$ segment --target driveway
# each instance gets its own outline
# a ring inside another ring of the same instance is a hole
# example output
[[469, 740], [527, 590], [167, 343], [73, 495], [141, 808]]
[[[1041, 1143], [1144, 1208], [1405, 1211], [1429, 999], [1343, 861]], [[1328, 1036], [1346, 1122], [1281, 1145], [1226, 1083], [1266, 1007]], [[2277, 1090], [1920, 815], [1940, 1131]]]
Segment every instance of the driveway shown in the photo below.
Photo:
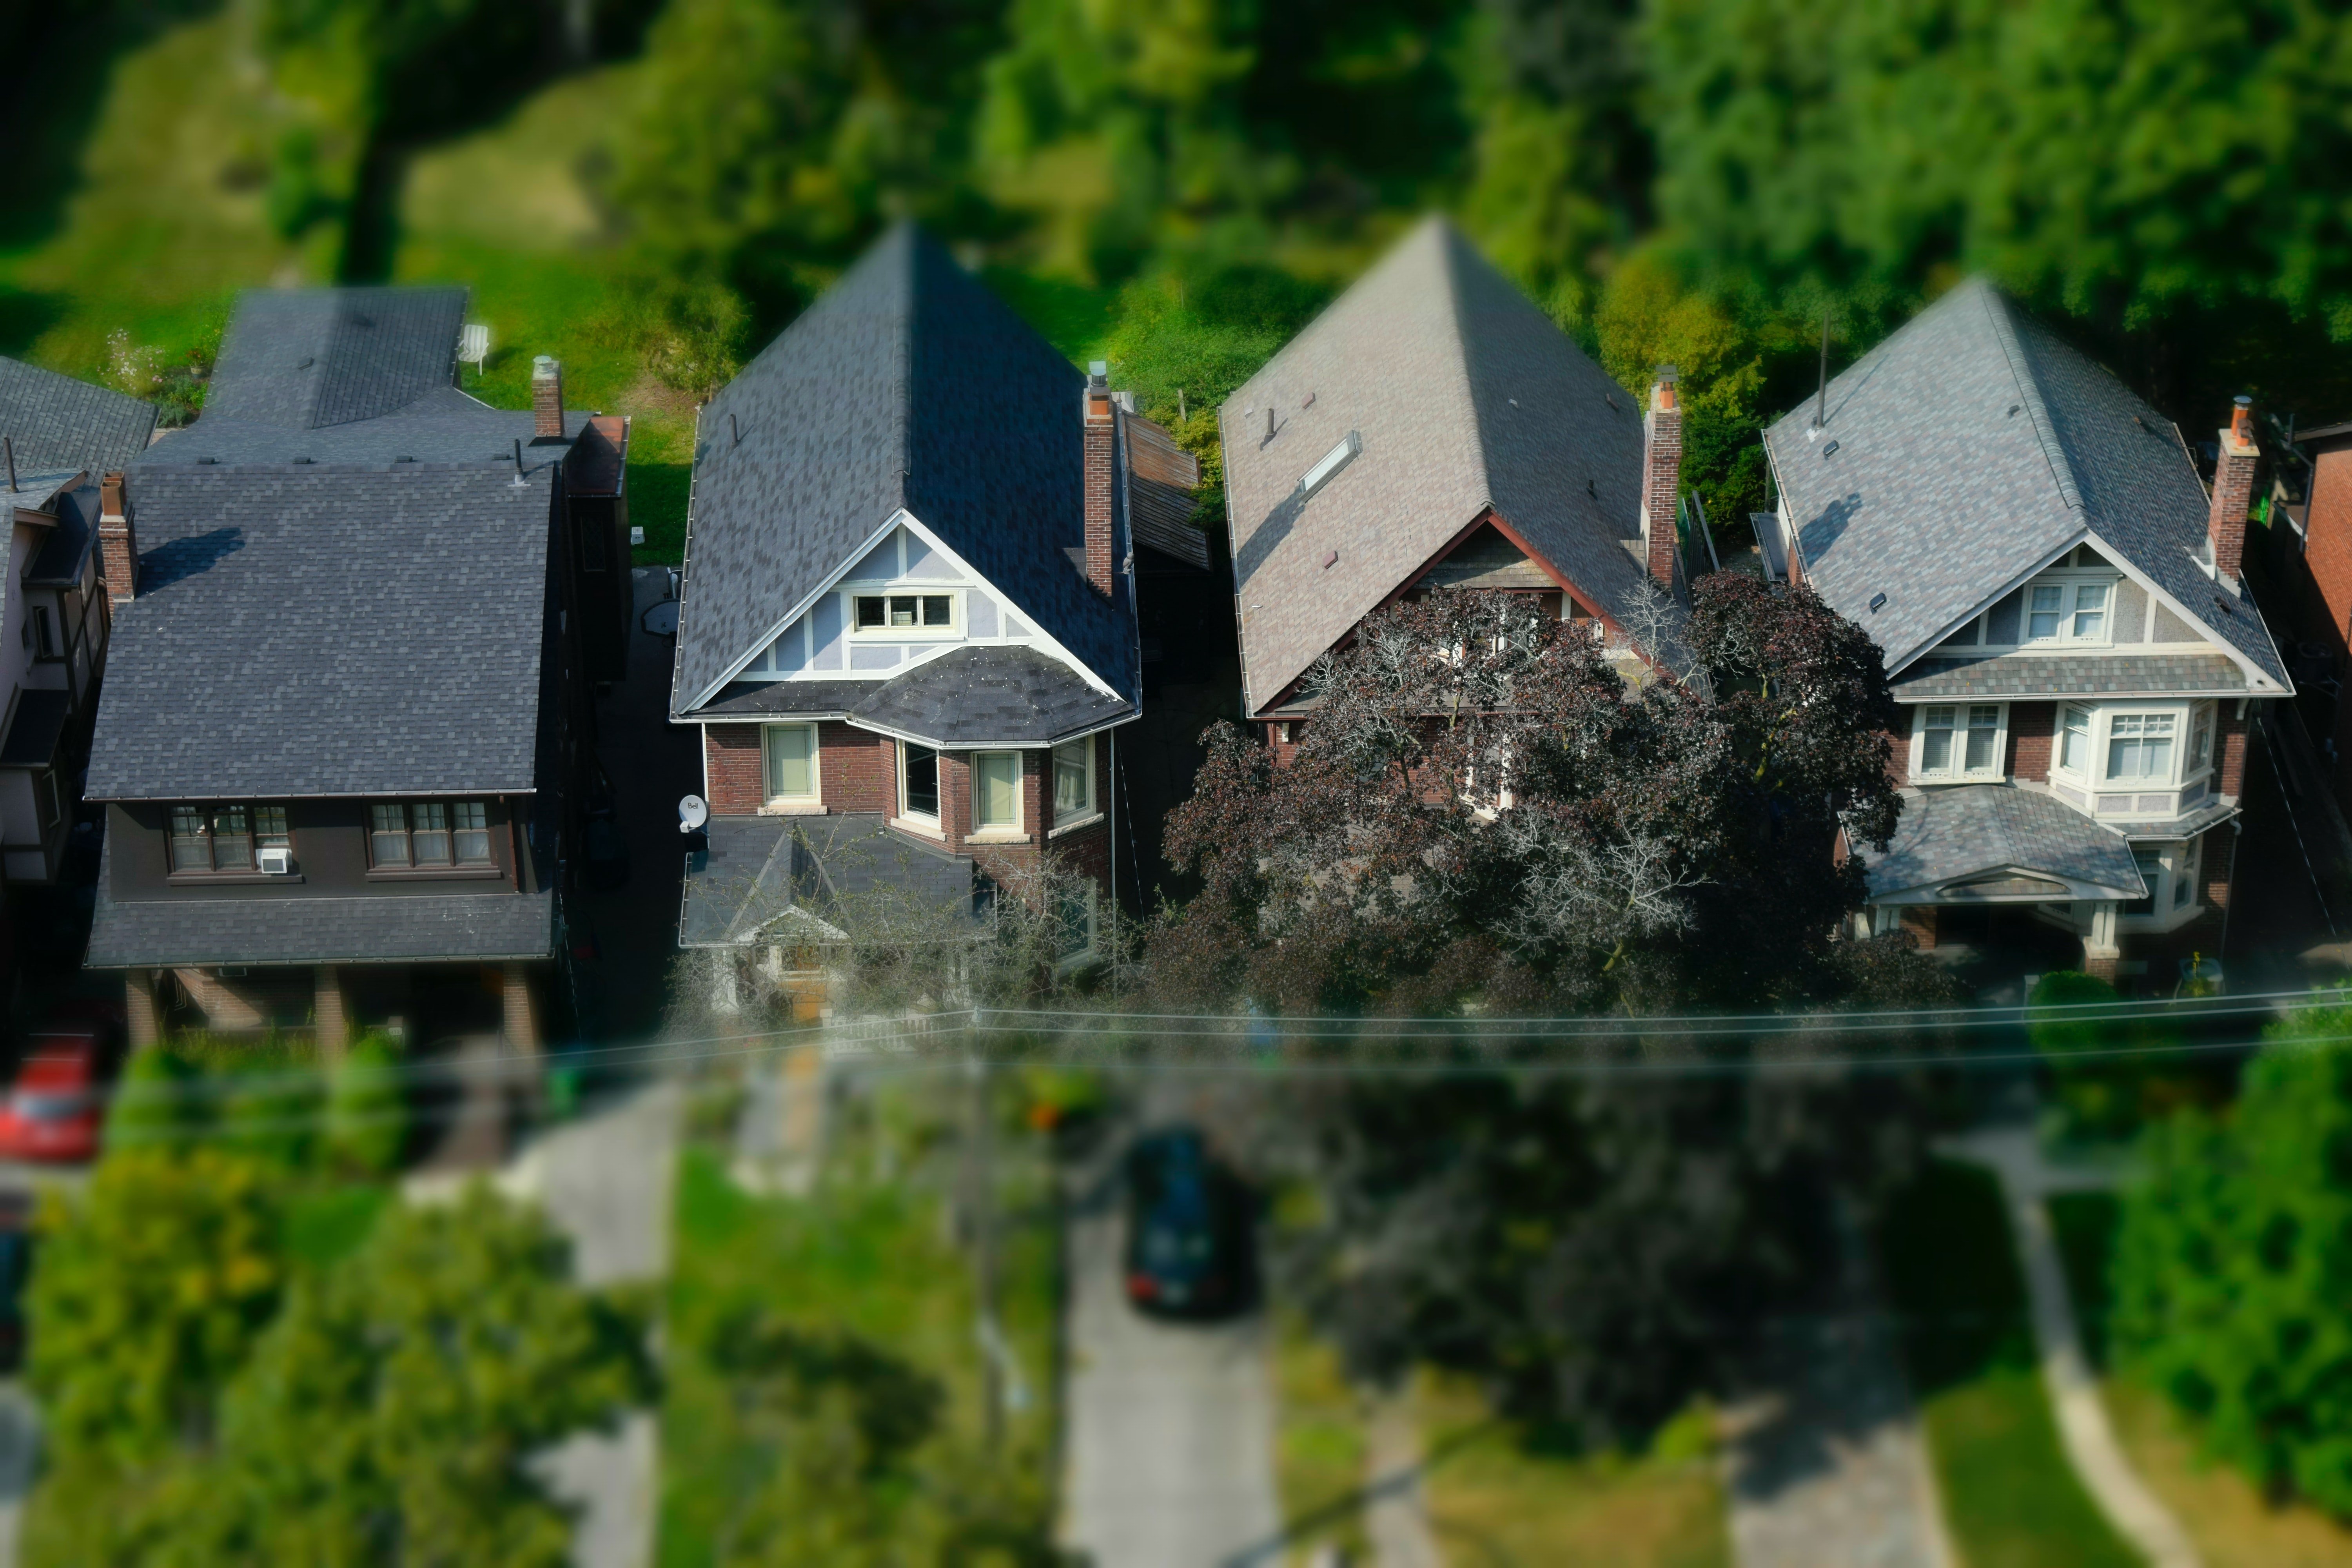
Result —
[[1273, 1479], [1274, 1409], [1266, 1327], [1261, 1314], [1218, 1325], [1162, 1324], [1134, 1312], [1120, 1289], [1125, 1204], [1115, 1153], [1071, 1178], [1069, 1188], [1069, 1365], [1066, 1534], [1068, 1545], [1089, 1553], [1094, 1568], [1206, 1568], [1281, 1561], [1280, 1512]]

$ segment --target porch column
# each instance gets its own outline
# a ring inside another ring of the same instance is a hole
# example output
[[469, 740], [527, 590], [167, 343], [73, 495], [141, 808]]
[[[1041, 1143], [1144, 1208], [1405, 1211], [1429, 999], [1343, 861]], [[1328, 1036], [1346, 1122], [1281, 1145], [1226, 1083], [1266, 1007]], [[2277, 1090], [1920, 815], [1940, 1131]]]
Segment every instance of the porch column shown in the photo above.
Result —
[[509, 1050], [536, 1055], [541, 1047], [529, 969], [521, 963], [507, 963], [502, 970], [503, 1013], [501, 1035]]
[[324, 964], [314, 967], [314, 1011], [316, 1041], [322, 1057], [330, 1062], [340, 1061], [350, 1044], [350, 1020], [340, 965]]
[[2101, 900], [2092, 903], [2089, 928], [2084, 937], [2083, 968], [2084, 973], [2112, 984], [2116, 980], [2120, 954], [2117, 943], [2117, 904], [2113, 900]]
[[133, 1049], [156, 1044], [160, 1037], [159, 1011], [154, 992], [155, 972], [148, 969], [131, 969], [126, 973], [126, 1012], [129, 1043]]

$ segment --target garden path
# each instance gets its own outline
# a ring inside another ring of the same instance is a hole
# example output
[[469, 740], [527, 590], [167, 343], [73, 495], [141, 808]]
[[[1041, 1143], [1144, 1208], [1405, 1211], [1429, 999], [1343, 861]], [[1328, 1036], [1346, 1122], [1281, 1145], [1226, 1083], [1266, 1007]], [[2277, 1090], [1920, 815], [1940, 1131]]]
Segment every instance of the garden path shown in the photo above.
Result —
[[2134, 1472], [2116, 1438], [2087, 1359], [2044, 1198], [2056, 1192], [2105, 1190], [2116, 1185], [2122, 1171], [2116, 1164], [2054, 1164], [2046, 1159], [2032, 1124], [2009, 1122], [1942, 1142], [1946, 1152], [1989, 1168], [2000, 1180], [2027, 1288], [2041, 1370], [2070, 1463], [2111, 1524], [2157, 1568], [2200, 1568], [2200, 1559], [2179, 1522]]

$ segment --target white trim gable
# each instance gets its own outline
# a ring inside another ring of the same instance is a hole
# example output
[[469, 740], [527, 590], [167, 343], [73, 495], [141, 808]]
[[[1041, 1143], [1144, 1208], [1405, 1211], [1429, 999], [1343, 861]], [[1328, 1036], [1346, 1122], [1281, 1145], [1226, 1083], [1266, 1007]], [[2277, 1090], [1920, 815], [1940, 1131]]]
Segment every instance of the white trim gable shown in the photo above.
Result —
[[[680, 718], [691, 715], [738, 679], [773, 682], [869, 680], [878, 685], [959, 647], [1032, 647], [1063, 663], [1106, 697], [1123, 701], [1115, 687], [1043, 629], [1036, 617], [971, 565], [910, 512], [901, 507], [860, 542], [822, 583], [738, 655], [719, 678], [682, 709]], [[845, 586], [869, 584], [891, 590], [885, 597], [950, 598], [950, 618], [933, 626], [908, 626], [903, 637], [877, 637], [869, 630], [866, 644], [887, 643], [900, 654], [887, 668], [853, 668], [859, 637], [851, 623], [854, 611]], [[834, 595], [840, 595], [842, 664], [837, 668], [813, 668], [816, 649], [811, 619]], [[796, 634], [803, 639], [795, 664], [788, 669], [758, 669], [781, 640]], [[856, 575], [887, 549], [896, 570], [887, 576]], [[919, 545], [924, 553], [919, 563], [911, 547]], [[975, 623], [988, 628], [974, 636]]]

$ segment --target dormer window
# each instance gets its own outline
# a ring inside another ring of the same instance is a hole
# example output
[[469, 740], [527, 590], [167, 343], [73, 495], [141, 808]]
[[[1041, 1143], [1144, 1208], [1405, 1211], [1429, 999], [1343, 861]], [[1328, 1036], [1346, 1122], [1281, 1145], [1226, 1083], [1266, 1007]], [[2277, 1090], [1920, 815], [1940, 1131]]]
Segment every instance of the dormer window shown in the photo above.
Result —
[[280, 858], [290, 853], [291, 842], [285, 806], [234, 805], [211, 806], [184, 805], [171, 807], [169, 826], [169, 866], [171, 875], [252, 874], [259, 864], [257, 858], [278, 850]]
[[955, 625], [955, 595], [950, 594], [855, 595], [853, 625], [859, 634], [896, 634], [953, 631]]
[[2112, 582], [2067, 582], [2034, 584], [2029, 590], [2024, 641], [2031, 643], [2106, 643], [2109, 602]]

